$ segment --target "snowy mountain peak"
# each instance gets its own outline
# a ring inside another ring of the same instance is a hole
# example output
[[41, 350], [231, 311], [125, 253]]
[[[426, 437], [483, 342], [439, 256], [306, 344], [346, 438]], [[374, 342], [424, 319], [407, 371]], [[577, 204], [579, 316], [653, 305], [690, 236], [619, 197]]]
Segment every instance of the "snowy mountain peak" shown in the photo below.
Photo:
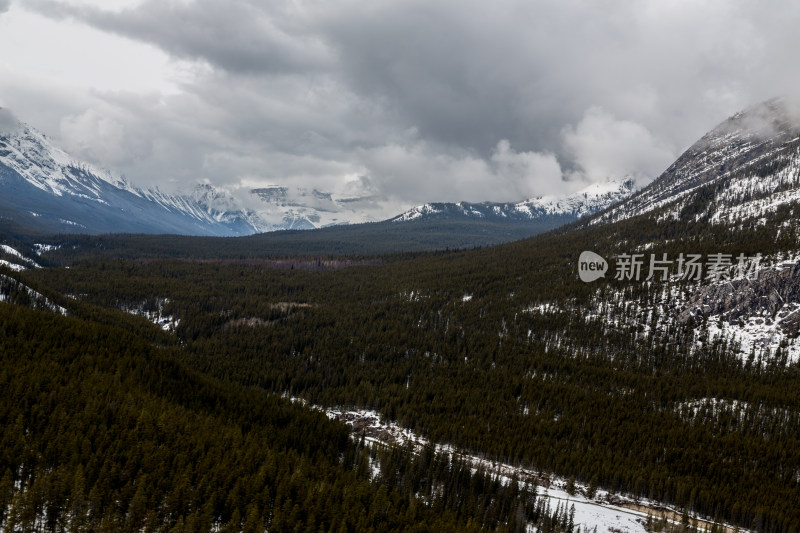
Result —
[[[731, 220], [746, 214], [756, 215], [770, 204], [773, 208], [797, 196], [798, 181], [797, 168], [800, 163], [800, 114], [790, 100], [776, 98], [735, 114], [702, 137], [686, 151], [659, 177], [624, 203], [592, 220], [593, 224], [622, 220], [668, 206], [674, 206], [669, 216], [677, 217], [693, 196], [702, 188], [714, 184], [715, 194], [721, 203], [711, 205], [705, 214], [720, 220]], [[746, 198], [749, 208], [740, 204]]]
[[165, 193], [157, 188], [139, 188], [132, 185], [123, 177], [74, 158], [53, 143], [47, 136], [17, 119], [8, 110], [0, 110], [0, 186], [3, 190], [0, 206], [10, 217], [44, 231], [100, 233], [112, 231], [117, 232], [202, 234], [217, 235], [236, 235], [253, 233], [258, 229], [239, 216], [227, 216], [196, 198]]
[[517, 205], [523, 208], [542, 210], [549, 214], [571, 214], [576, 216], [577, 218], [600, 211], [629, 196], [635, 190], [635, 184], [633, 179], [629, 177], [624, 177], [619, 179], [591, 183], [573, 194], [558, 196], [545, 196], [528, 200]]
[[250, 191], [250, 198], [257, 200], [255, 204], [249, 204], [262, 220], [274, 229], [311, 229], [344, 224], [349, 224], [375, 220], [371, 213], [375, 211], [380, 212], [382, 209], [374, 199], [369, 197], [341, 198], [329, 192], [321, 191], [315, 188], [291, 187], [280, 185], [272, 185], [265, 187], [255, 188]]
[[[442, 212], [443, 210], [442, 206], [447, 204], [424, 204], [422, 205], [413, 207], [413, 208], [391, 219], [394, 222], [406, 222], [423, 218], [428, 216], [437, 214]], [[463, 204], [459, 203], [454, 205], [461, 208]]]
[[118, 188], [138, 194], [123, 177], [114, 175], [110, 171], [97, 168], [87, 163], [76, 160], [51, 142], [44, 134], [7, 114], [3, 122], [5, 127], [0, 130], [0, 162], [12, 169], [34, 186], [57, 196], [68, 194], [100, 200], [100, 182], [104, 182]]
[[593, 183], [572, 194], [558, 196], [552, 195], [529, 199], [518, 203], [471, 203], [467, 202], [451, 203], [428, 203], [413, 208], [392, 219], [393, 222], [405, 222], [455, 216], [493, 220], [529, 221], [549, 217], [558, 217], [571, 220], [600, 211], [629, 196], [634, 191], [634, 181], [628, 177], [620, 179]]

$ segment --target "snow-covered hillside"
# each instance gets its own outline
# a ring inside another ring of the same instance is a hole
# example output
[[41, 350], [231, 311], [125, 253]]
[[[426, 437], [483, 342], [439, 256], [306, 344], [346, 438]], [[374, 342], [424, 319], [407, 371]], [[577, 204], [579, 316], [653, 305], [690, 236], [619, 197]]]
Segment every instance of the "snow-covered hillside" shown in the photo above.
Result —
[[688, 326], [694, 330], [696, 346], [687, 346], [687, 352], [715, 341], [724, 342], [743, 360], [765, 361], [778, 360], [799, 361], [800, 357], [800, 249], [796, 239], [798, 228], [795, 214], [800, 206], [800, 116], [791, 102], [785, 99], [773, 99], [736, 114], [705, 135], [690, 148], [654, 182], [627, 200], [589, 220], [586, 225], [599, 225], [643, 215], [659, 226], [674, 228], [669, 243], [651, 239], [629, 253], [640, 253], [646, 262], [652, 250], [680, 243], [683, 234], [697, 234], [699, 240], [720, 243], [746, 241], [738, 244], [785, 242], [783, 252], [764, 255], [756, 270], [746, 277], [727, 275], [720, 279], [705, 279], [687, 284], [674, 275], [662, 285], [655, 284], [651, 301], [645, 304], [635, 299], [627, 301], [621, 293], [609, 301], [609, 295], [598, 295], [588, 315], [607, 318], [607, 327], [618, 325], [628, 317], [626, 327], [642, 328], [642, 334]]
[[800, 199], [800, 114], [792, 102], [779, 98], [768, 101], [736, 114], [705, 135], [685, 152], [656, 180], [626, 201], [594, 218], [591, 223], [596, 224], [622, 220], [666, 207], [668, 211], [663, 216], [676, 219], [690, 211], [695, 220], [708, 219], [715, 223], [739, 223], [762, 217], [765, 212], [773, 212], [780, 206]]
[[[685, 351], [687, 355], [715, 342], [725, 342], [731, 352], [744, 361], [763, 363], [779, 359], [795, 362], [800, 360], [800, 256], [778, 256], [761, 258], [759, 266], [746, 275], [734, 276], [716, 281], [686, 282], [674, 275], [664, 282], [646, 282], [650, 290], [649, 299], [630, 298], [624, 290], [612, 291], [599, 287], [591, 303], [579, 310], [588, 323], [599, 319], [608, 330], [631, 328], [639, 331], [643, 337], [651, 333], [666, 335], [673, 328], [687, 326], [693, 330], [694, 344], [686, 344]], [[541, 305], [530, 312], [562, 312], [563, 308], [548, 308]]]

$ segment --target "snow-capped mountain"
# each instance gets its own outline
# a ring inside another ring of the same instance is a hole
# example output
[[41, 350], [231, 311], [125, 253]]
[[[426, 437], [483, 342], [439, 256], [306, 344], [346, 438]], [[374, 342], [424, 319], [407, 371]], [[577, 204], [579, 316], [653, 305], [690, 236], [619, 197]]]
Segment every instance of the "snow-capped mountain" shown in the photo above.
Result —
[[250, 199], [256, 199], [255, 204], [251, 201], [247, 203], [255, 211], [267, 230], [272, 229], [312, 229], [339, 225], [374, 221], [380, 219], [381, 208], [373, 197], [341, 197], [314, 189], [274, 185], [250, 190]]
[[243, 235], [286, 228], [278, 227], [271, 227], [253, 210], [242, 207], [239, 201], [230, 194], [209, 184], [203, 183], [196, 186], [188, 197], [190, 203], [196, 204], [205, 213], [213, 218], [216, 222], [225, 226], [237, 229], [236, 234]]
[[311, 229], [329, 226], [382, 220], [385, 208], [372, 196], [337, 196], [314, 189], [274, 186], [229, 192], [204, 182], [183, 194], [169, 194], [156, 188], [142, 188], [129, 183], [124, 177], [75, 159], [58, 147], [44, 134], [14, 118], [8, 111], [0, 109], [0, 216], [30, 228], [46, 232], [83, 233], [170, 233], [192, 235], [234, 236], [288, 229]]
[[628, 197], [634, 190], [634, 181], [626, 178], [591, 184], [573, 194], [561, 196], [546, 196], [530, 199], [517, 203], [470, 203], [466, 202], [452, 203], [430, 203], [415, 207], [390, 220], [398, 223], [402, 222], [456, 218], [483, 219], [489, 221], [522, 222], [539, 221], [550, 218], [557, 218], [560, 223], [565, 223], [602, 210]]
[[731, 117], [705, 135], [687, 150], [657, 179], [626, 201], [594, 218], [590, 223], [595, 224], [621, 220], [667, 207], [663, 215], [677, 220], [690, 211], [695, 220], [708, 219], [715, 223], [741, 223], [763, 215], [800, 198], [800, 114], [794, 104], [783, 98], [776, 98], [750, 108]]
[[207, 195], [180, 196], [165, 193], [156, 188], [145, 189], [133, 186], [123, 177], [74, 159], [55, 145], [43, 134], [21, 122], [8, 120], [7, 114], [0, 135], [0, 211], [3, 217], [46, 231], [91, 233], [114, 232], [165, 233], [216, 235], [240, 235], [254, 233], [258, 228], [248, 220], [246, 212], [221, 210]]
[[[184, 194], [170, 194], [158, 189], [137, 187], [121, 176], [75, 159], [54, 144], [46, 135], [15, 119], [5, 110], [0, 110], [0, 189], [0, 216], [39, 231], [71, 233], [169, 233], [191, 235], [234, 236], [288, 229], [311, 229], [385, 219], [385, 208], [378, 199], [366, 193], [343, 197], [319, 190], [276, 185], [231, 193], [205, 183]], [[468, 221], [475, 223], [491, 222], [497, 228], [504, 226], [533, 227], [525, 236], [550, 229], [606, 208], [631, 194], [634, 182], [625, 179], [592, 185], [570, 196], [536, 198], [517, 203], [432, 203], [417, 207], [390, 220], [394, 222], [423, 221]]]

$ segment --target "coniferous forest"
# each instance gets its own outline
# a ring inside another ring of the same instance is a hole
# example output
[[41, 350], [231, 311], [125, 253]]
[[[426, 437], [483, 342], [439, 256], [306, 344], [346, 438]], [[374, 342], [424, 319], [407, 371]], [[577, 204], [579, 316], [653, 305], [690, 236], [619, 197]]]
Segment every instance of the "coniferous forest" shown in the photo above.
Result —
[[[606, 490], [672, 505], [691, 515], [752, 530], [791, 533], [800, 528], [800, 367], [784, 355], [742, 357], [730, 343], [711, 338], [712, 324], [661, 320], [673, 312], [663, 301], [664, 290], [688, 290], [694, 282], [616, 281], [612, 273], [592, 285], [577, 279], [576, 260], [583, 249], [611, 256], [654, 242], [653, 253], [781, 254], [797, 248], [795, 229], [770, 233], [759, 226], [734, 228], [660, 220], [656, 216], [577, 231], [572, 228], [498, 247], [461, 251], [365, 256], [316, 255], [294, 258], [252, 248], [223, 256], [109, 253], [98, 247], [66, 246], [43, 257], [50, 267], [4, 274], [66, 309], [68, 316], [11, 303], [0, 304], [2, 334], [0, 507], [5, 530], [126, 531], [433, 531], [524, 530], [527, 523], [542, 531], [575, 531], [569, 508], [552, 508], [529, 484], [508, 483], [427, 446], [420, 454], [408, 448], [371, 446], [308, 405], [368, 408], [428, 439], [497, 461], [526, 466]], [[773, 214], [775, 222], [791, 219], [796, 205]], [[163, 329], [150, 322], [156, 315], [168, 323]]]

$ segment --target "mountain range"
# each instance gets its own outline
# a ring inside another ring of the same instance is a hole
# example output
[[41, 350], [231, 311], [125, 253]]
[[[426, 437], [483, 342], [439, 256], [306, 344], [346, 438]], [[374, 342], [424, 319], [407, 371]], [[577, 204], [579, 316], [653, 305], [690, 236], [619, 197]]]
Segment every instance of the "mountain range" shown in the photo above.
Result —
[[[340, 197], [315, 189], [274, 185], [250, 189], [243, 200], [207, 183], [199, 183], [187, 194], [165, 193], [157, 187], [138, 187], [123, 177], [74, 158], [57, 146], [44, 133], [16, 120], [12, 127], [0, 132], [0, 215], [30, 229], [46, 233], [134, 233], [221, 236], [238, 236], [280, 230], [303, 230], [374, 221], [371, 215], [376, 205], [373, 197]], [[513, 235], [522, 237], [553, 228], [604, 208], [630, 194], [633, 189], [632, 181], [624, 179], [590, 186], [572, 195], [537, 198], [515, 203], [432, 203], [416, 207], [391, 219], [395, 223], [417, 221], [493, 223], [502, 226], [529, 226], [529, 231]]]
[[495, 203], [491, 202], [475, 203], [464, 202], [454, 203], [430, 203], [415, 207], [389, 220], [396, 223], [426, 220], [439, 220], [474, 219], [499, 222], [526, 222], [537, 221], [543, 223], [550, 221], [556, 226], [605, 209], [623, 200], [632, 194], [635, 189], [634, 180], [627, 178], [614, 180], [610, 179], [604, 182], [593, 183], [570, 195], [557, 196], [553, 195], [534, 198], [516, 203]]
[[[73, 159], [34, 129], [19, 122], [15, 131], [0, 134], [0, 215], [22, 227], [42, 233], [162, 233], [212, 236], [245, 235], [245, 241], [215, 241], [214, 252], [223, 255], [259, 254], [364, 254], [481, 246], [521, 239], [580, 220], [578, 227], [596, 226], [648, 216], [661, 220], [743, 224], [764, 224], [764, 214], [784, 208], [798, 198], [800, 130], [794, 109], [785, 99], [773, 99], [745, 110], [720, 123], [685, 151], [665, 172], [645, 188], [635, 192], [632, 180], [622, 179], [593, 184], [569, 196], [536, 198], [514, 203], [427, 203], [382, 222], [363, 223], [363, 209], [372, 199], [342, 199], [320, 191], [278, 186], [256, 188], [249, 192], [259, 208], [243, 208], [239, 200], [209, 184], [198, 184], [189, 195], [175, 195], [133, 186], [124, 178]], [[206, 244], [172, 240], [166, 249], [199, 251]], [[153, 239], [144, 237], [117, 243], [119, 247], [129, 247], [133, 241], [141, 254]]]

